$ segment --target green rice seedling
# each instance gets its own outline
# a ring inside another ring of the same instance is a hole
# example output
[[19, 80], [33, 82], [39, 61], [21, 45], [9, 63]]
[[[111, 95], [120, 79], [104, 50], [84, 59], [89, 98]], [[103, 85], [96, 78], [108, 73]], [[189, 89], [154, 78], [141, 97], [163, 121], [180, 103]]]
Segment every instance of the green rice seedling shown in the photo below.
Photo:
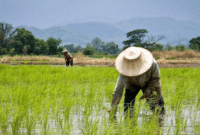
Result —
[[2, 112], [0, 116], [0, 133], [9, 134], [71, 134], [75, 133], [86, 134], [107, 134], [109, 135], [116, 134], [173, 134], [190, 133], [199, 134], [199, 118], [200, 86], [198, 85], [200, 80], [199, 75], [200, 68], [175, 68], [161, 69], [161, 75], [162, 93], [165, 103], [166, 114], [163, 127], [159, 127], [158, 121], [159, 119], [157, 115], [152, 113], [146, 101], [139, 101], [139, 97], [143, 94], [140, 92], [136, 98], [134, 109], [134, 114], [132, 118], [125, 118], [123, 110], [124, 95], [122, 98], [118, 106], [117, 121], [110, 121], [108, 112], [107, 111], [110, 107], [113, 91], [119, 74], [114, 67], [78, 67], [38, 66], [30, 65], [16, 66], [0, 65], [0, 90], [0, 111]]
[[[117, 127], [115, 122], [114, 121], [110, 122], [109, 120], [109, 122], [105, 119], [104, 118], [103, 127], [103, 133], [102, 134], [112, 135], [113, 134], [117, 134]], [[108, 125], [108, 123], [109, 123], [109, 124]]]
[[48, 125], [49, 115], [49, 109], [46, 109], [46, 110], [43, 115], [44, 115], [43, 118], [42, 122], [43, 128], [43, 133], [46, 135], [48, 132], [47, 133], [48, 129]]
[[197, 134], [195, 135], [200, 134], [200, 122], [199, 122], [195, 124], [194, 127], [194, 133]]
[[20, 128], [22, 123], [23, 117], [23, 112], [22, 114], [23, 108], [19, 108], [21, 109], [17, 108], [17, 110], [15, 110], [15, 112], [11, 115], [13, 115], [13, 119], [10, 123], [12, 128], [12, 134], [15, 135], [19, 134], [20, 132]]
[[25, 125], [27, 131], [27, 135], [31, 135], [33, 130], [35, 129], [36, 123], [34, 112], [35, 111], [31, 112], [27, 113], [29, 114], [24, 114], [26, 115], [24, 119], [25, 119], [24, 124], [25, 122], [24, 126]]
[[64, 126], [62, 130], [63, 135], [65, 132], [65, 134], [69, 134], [71, 131], [73, 125], [72, 124], [72, 117], [70, 120], [69, 116], [70, 118], [69, 114], [70, 116], [70, 109], [65, 111], [64, 112], [64, 123], [63, 121]]
[[186, 130], [187, 126], [187, 119], [183, 118], [184, 119], [182, 127], [183, 129], [182, 128], [183, 132], [187, 133], [187, 128]]
[[176, 112], [176, 116], [175, 123], [176, 129], [174, 134], [179, 134], [181, 130], [183, 120], [182, 122], [182, 120], [180, 114], [181, 114], [181, 110], [179, 109], [177, 109]]
[[0, 116], [0, 125], [1, 133], [5, 134], [4, 133], [6, 134], [7, 133], [7, 129], [9, 125], [9, 114], [10, 110], [7, 110], [10, 108], [6, 108], [2, 106], [0, 108], [1, 115]]
[[98, 119], [93, 120], [91, 119], [90, 121], [90, 125], [89, 123], [87, 128], [86, 126], [86, 130], [87, 132], [86, 133], [90, 135], [93, 135], [98, 133], [98, 129], [99, 121]]

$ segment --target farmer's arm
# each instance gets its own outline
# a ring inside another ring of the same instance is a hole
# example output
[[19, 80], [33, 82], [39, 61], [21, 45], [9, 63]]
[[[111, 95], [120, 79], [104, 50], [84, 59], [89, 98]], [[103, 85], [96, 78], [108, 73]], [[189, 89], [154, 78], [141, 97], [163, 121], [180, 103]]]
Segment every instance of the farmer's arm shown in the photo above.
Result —
[[127, 79], [128, 78], [122, 75], [119, 75], [115, 88], [113, 95], [111, 107], [113, 109], [116, 111], [117, 109], [117, 105], [118, 105], [123, 93], [123, 90], [125, 86]]
[[160, 75], [160, 71], [158, 65], [155, 60], [154, 60], [153, 64], [151, 68], [151, 77], [147, 85], [147, 90], [150, 90], [151, 92], [156, 91], [157, 93], [157, 98], [159, 99], [161, 96], [161, 90]]

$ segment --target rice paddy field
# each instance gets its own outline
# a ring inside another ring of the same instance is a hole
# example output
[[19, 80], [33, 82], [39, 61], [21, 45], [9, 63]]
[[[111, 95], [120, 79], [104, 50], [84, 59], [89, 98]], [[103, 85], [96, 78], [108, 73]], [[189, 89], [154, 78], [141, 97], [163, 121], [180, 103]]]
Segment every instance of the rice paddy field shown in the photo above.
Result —
[[121, 100], [118, 109], [116, 121], [109, 119], [108, 109], [109, 110], [115, 85], [119, 74], [114, 67], [81, 67], [77, 66], [71, 67], [44, 65], [16, 65], [16, 66], [0, 64], [0, 134], [11, 135], [29, 135], [33, 134], [42, 135], [111, 135], [124, 135], [129, 134], [144, 135], [177, 134], [175, 135], [184, 134], [196, 135], [200, 134], [200, 68], [161, 68], [161, 73], [162, 93], [165, 103], [166, 113], [164, 117], [164, 121], [160, 122], [159, 117], [151, 112], [148, 105], [145, 100], [139, 101], [139, 97], [143, 94], [141, 91], [138, 95], [135, 103], [134, 118], [124, 118], [123, 105], [124, 96]]

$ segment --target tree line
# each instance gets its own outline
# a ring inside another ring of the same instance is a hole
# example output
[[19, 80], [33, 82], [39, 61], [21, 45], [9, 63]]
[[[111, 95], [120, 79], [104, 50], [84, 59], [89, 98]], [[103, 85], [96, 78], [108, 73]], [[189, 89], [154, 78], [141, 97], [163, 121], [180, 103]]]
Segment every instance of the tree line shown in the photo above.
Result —
[[[87, 43], [85, 48], [82, 48], [81, 45], [75, 46], [77, 45], [71, 44], [66, 44], [63, 46], [59, 46], [62, 42], [62, 40], [60, 39], [56, 39], [52, 37], [49, 37], [46, 41], [42, 39], [37, 38], [29, 31], [23, 28], [16, 28], [14, 31], [11, 24], [4, 23], [0, 23], [0, 55], [5, 55], [7, 54], [12, 55], [21, 54], [28, 55], [26, 54], [41, 55], [61, 55], [63, 50], [63, 49], [67, 49], [70, 53], [76, 53], [80, 51], [84, 53], [82, 54], [89, 55], [115, 55], [119, 53], [124, 49], [131, 46], [142, 47], [147, 49], [151, 51], [161, 51], [165, 49], [163, 48], [165, 47], [161, 44], [157, 42], [164, 38], [165, 37], [161, 35], [159, 36], [147, 36], [148, 31], [145, 29], [139, 29], [131, 31], [126, 34], [128, 40], [123, 41], [124, 47], [120, 49], [118, 45], [114, 42], [107, 42], [107, 43], [103, 41], [99, 38], [97, 37], [93, 39], [90, 43]], [[192, 38], [189, 42], [189, 49], [195, 50], [199, 50], [200, 48], [200, 37], [196, 37], [198, 38]], [[188, 48], [183, 45], [172, 46], [170, 45], [166, 45], [165, 50], [177, 50], [182, 51], [188, 49]]]
[[42, 39], [37, 38], [29, 31], [24, 28], [16, 28], [14, 31], [11, 24], [8, 24], [0, 23], [0, 55], [4, 55], [8, 54], [10, 55], [23, 54], [25, 55], [29, 54], [36, 55], [61, 55], [63, 50], [66, 49], [71, 53], [78, 53], [76, 52], [81, 51], [86, 55], [101, 54], [99, 53], [106, 54], [117, 54], [119, 50], [118, 45], [113, 42], [109, 42], [107, 43], [103, 42], [100, 38], [97, 37], [92, 40], [91, 43], [88, 43], [85, 48], [82, 48], [81, 45], [76, 46], [72, 43], [73, 44], [66, 44], [63, 46], [59, 46], [62, 42], [62, 40], [60, 39], [56, 39], [52, 37], [49, 37], [46, 41]]
[[94, 38], [90, 43], [87, 43], [85, 48], [82, 48], [80, 45], [76, 46], [73, 44], [74, 43], [67, 45], [62, 46], [70, 52], [75, 53], [79, 51], [84, 52], [82, 53], [86, 55], [103, 54], [118, 54], [120, 49], [119, 48], [117, 44], [114, 43], [116, 42], [108, 42], [106, 43], [99, 38], [98, 37]]
[[61, 39], [56, 39], [52, 37], [50, 37], [45, 41], [42, 39], [37, 38], [29, 31], [23, 28], [16, 28], [14, 31], [12, 25], [8, 24], [0, 23], [0, 55], [4, 55], [8, 54], [13, 55], [17, 54], [21, 54], [28, 55], [26, 54], [43, 55], [55, 55], [62, 51], [64, 49], [61, 47], [59, 47], [62, 41]]
[[145, 35], [149, 32], [145, 29], [136, 29], [138, 30], [134, 30], [127, 33], [126, 35], [128, 39], [128, 40], [123, 41], [124, 47], [124, 49], [131, 46], [142, 47], [148, 49], [148, 50], [153, 51], [174, 50], [183, 51], [187, 49], [195, 50], [200, 51], [200, 36], [196, 38], [192, 38], [189, 42], [189, 48], [183, 45], [176, 45], [172, 46], [168, 44], [165, 47], [161, 44], [157, 42], [166, 37], [162, 36], [164, 35], [156, 36], [149, 36]]

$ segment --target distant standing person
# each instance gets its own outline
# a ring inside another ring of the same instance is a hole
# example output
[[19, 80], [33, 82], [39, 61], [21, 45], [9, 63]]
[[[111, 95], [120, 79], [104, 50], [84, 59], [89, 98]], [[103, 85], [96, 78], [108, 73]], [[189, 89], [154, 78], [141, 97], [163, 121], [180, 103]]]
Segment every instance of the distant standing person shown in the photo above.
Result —
[[[116, 59], [115, 65], [117, 70], [120, 74], [117, 81], [113, 95], [111, 107], [110, 111], [112, 110], [116, 115], [117, 110], [117, 106], [119, 103], [123, 93], [123, 89], [125, 88], [125, 92], [124, 109], [125, 115], [129, 110], [131, 115], [132, 112], [133, 113], [135, 98], [139, 91], [142, 90], [143, 94], [143, 96], [139, 99], [146, 99], [149, 105], [151, 110], [154, 112], [160, 112], [158, 113], [163, 114], [165, 113], [164, 102], [161, 92], [160, 73], [158, 65], [156, 61], [153, 57], [151, 53], [147, 50], [143, 48], [137, 47], [130, 47], [120, 53]], [[153, 96], [154, 90], [155, 91], [157, 92], [157, 96]], [[153, 95], [149, 97], [144, 95], [150, 95]], [[155, 109], [158, 108], [158, 110]]]
[[67, 50], [63, 50], [62, 52], [65, 58], [66, 66], [69, 66], [70, 63], [72, 67], [73, 65], [73, 57]]

